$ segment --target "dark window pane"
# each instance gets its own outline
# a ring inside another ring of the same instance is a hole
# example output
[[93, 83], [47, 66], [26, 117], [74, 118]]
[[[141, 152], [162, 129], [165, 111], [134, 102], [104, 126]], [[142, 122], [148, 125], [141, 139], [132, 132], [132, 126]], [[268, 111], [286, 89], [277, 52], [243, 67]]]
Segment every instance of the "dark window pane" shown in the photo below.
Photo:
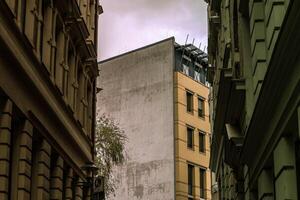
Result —
[[193, 148], [193, 129], [188, 127], [187, 130], [187, 147], [189, 148]]
[[200, 117], [204, 117], [204, 113], [205, 115], [204, 110], [204, 100], [202, 98], [198, 98], [198, 116]]
[[194, 166], [190, 165], [188, 165], [188, 193], [189, 195], [193, 195], [193, 176]]
[[193, 94], [190, 92], [186, 92], [186, 97], [187, 103], [186, 101], [187, 107], [187, 112], [193, 112]]
[[201, 152], [205, 152], [205, 133], [200, 132], [199, 135], [199, 151]]
[[205, 198], [205, 183], [206, 185], [205, 180], [205, 169], [201, 169], [200, 167], [200, 198]]

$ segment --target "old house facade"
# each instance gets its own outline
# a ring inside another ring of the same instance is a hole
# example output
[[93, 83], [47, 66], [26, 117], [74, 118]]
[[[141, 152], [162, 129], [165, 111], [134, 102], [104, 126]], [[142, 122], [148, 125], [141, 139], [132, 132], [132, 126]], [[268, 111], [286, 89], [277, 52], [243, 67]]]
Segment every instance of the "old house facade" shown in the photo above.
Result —
[[66, 0], [62, 1], [54, 0], [2, 0], [0, 4], [0, 143], [0, 199], [81, 199], [90, 197], [92, 191], [91, 168], [94, 158], [94, 133], [96, 78], [98, 74], [96, 57], [97, 31], [97, 24], [98, 16], [102, 11], [97, 0]]
[[213, 137], [212, 141], [211, 164], [212, 169], [216, 174], [218, 185], [218, 199], [299, 199], [300, 190], [299, 165], [299, 120], [300, 86], [299, 45], [300, 41], [298, 23], [300, 19], [299, 11], [300, 1], [286, 0], [273, 1], [267, 0], [210, 0], [208, 8], [209, 28], [209, 62], [211, 67], [209, 76], [213, 84], [213, 90], [211, 94], [213, 100], [212, 107]]

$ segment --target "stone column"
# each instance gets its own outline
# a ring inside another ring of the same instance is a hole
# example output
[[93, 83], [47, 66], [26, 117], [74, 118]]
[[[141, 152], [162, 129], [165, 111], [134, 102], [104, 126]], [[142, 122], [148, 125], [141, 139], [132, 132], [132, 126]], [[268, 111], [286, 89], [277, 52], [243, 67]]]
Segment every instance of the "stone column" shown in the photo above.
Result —
[[261, 200], [270, 200], [274, 199], [273, 182], [273, 173], [271, 169], [263, 169], [261, 173], [258, 178], [258, 199]]
[[18, 178], [17, 180], [18, 184], [17, 199], [20, 200], [30, 200], [31, 182], [31, 170], [32, 148], [32, 143], [33, 127], [31, 123], [27, 120], [25, 120], [24, 124], [20, 133], [19, 155], [18, 170]]
[[53, 164], [53, 170], [51, 174], [50, 187], [50, 199], [53, 200], [60, 200], [62, 199], [63, 183], [63, 160], [59, 155], [55, 160]]
[[68, 171], [66, 176], [65, 195], [64, 199], [68, 200], [72, 200], [73, 198], [72, 186], [73, 176], [73, 169], [70, 168]]
[[36, 196], [36, 200], [48, 200], [49, 198], [49, 194], [50, 190], [49, 186], [50, 172], [50, 163], [51, 147], [47, 141], [45, 140], [43, 140], [37, 156], [38, 161], [37, 162], [38, 164], [37, 169], [38, 167], [37, 187], [37, 191], [35, 192]]
[[250, 30], [251, 44], [252, 69], [253, 78], [254, 98], [255, 102], [260, 94], [260, 90], [263, 79], [267, 69], [267, 64], [266, 62], [267, 58], [265, 28], [265, 11], [264, 13], [265, 2], [262, 0], [250, 0], [249, 3]]
[[245, 194], [244, 199], [247, 200], [255, 200], [257, 199], [257, 195], [255, 190], [252, 190], [255, 188], [250, 188], [249, 182], [250, 178], [249, 168], [246, 164], [244, 167], [244, 196]]
[[82, 186], [82, 180], [83, 179], [79, 178], [77, 184], [75, 188], [75, 200], [82, 200], [83, 195]]
[[274, 150], [274, 171], [275, 181], [276, 199], [283, 199], [296, 200], [297, 198], [297, 180], [295, 162], [295, 144], [291, 137], [282, 137], [277, 145]]
[[10, 159], [11, 143], [11, 129], [12, 115], [12, 111], [13, 103], [8, 99], [6, 99], [2, 98], [0, 104], [0, 113], [0, 165], [0, 199], [7, 200], [8, 200], [9, 178]]

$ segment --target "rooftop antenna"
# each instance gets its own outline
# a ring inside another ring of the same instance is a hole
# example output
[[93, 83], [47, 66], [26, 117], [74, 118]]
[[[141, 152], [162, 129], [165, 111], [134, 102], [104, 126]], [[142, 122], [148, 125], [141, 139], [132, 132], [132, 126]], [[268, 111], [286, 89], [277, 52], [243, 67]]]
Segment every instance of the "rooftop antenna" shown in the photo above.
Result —
[[186, 41], [185, 40], [185, 44], [186, 46], [189, 36], [189, 34], [187, 34]]
[[[189, 53], [189, 57], [190, 61], [189, 59], [188, 64], [189, 65], [191, 61], [191, 57], [192, 49], [191, 49]], [[196, 38], [193, 38], [192, 45], [194, 45], [195, 39]]]
[[203, 52], [205, 52], [206, 48], [206, 46], [204, 46]]
[[201, 48], [201, 42], [200, 42], [198, 50], [199, 49]]

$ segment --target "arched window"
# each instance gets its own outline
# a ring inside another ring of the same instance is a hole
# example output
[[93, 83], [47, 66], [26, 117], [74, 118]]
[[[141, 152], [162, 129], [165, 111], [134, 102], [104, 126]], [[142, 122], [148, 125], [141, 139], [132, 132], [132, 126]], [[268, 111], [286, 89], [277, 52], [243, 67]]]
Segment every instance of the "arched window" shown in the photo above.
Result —
[[67, 91], [68, 102], [73, 111], [75, 111], [75, 99], [76, 81], [76, 57], [74, 47], [70, 39], [69, 43], [68, 54], [68, 65], [69, 69], [68, 76], [67, 89], [66, 93]]
[[61, 94], [63, 94], [63, 82], [64, 72], [65, 46], [65, 40], [64, 27], [62, 19], [58, 16], [57, 17], [55, 31], [55, 40], [56, 44], [55, 57], [55, 64], [54, 71], [55, 83], [59, 90], [60, 90]]
[[42, 61], [51, 76], [53, 77], [54, 72], [55, 46], [55, 31], [56, 17], [56, 13], [54, 9], [53, 8], [53, 4], [52, 0], [43, 0], [43, 24], [42, 45]]
[[79, 0], [78, 2], [81, 14], [81, 15], [84, 19], [85, 20], [86, 20], [87, 14], [87, 0]]
[[95, 4], [94, 0], [90, 0], [89, 9], [89, 20], [88, 18], [89, 23], [90, 27], [89, 25], [90, 39], [93, 41], [95, 41], [95, 36], [94, 38], [95, 32]]
[[238, 27], [238, 15], [237, 0], [234, 0], [233, 13], [233, 26], [234, 42], [234, 48], [235, 52], [238, 52], [239, 50], [239, 37], [238, 32], [239, 34]]
[[25, 25], [26, 7], [27, 0], [5, 0], [11, 11], [15, 17], [16, 19], [17, 24], [23, 33], [24, 31]]
[[81, 62], [80, 65], [78, 67], [77, 74], [77, 78], [78, 88], [77, 97], [76, 101], [77, 101], [76, 111], [77, 115], [77, 119], [78, 119], [82, 126], [83, 128], [84, 126], [84, 104], [83, 106], [85, 95], [85, 81], [83, 69]]
[[87, 87], [87, 106], [88, 106], [86, 110], [86, 117], [87, 115], [86, 119], [87, 123], [86, 121], [86, 131], [88, 135], [88, 136], [91, 140], [91, 130], [93, 115], [93, 82], [89, 81]]
[[43, 0], [27, 0], [26, 3], [26, 7], [25, 34], [30, 42], [38, 58], [41, 59], [41, 48], [43, 21]]
[[70, 39], [68, 35], [66, 34], [64, 34], [65, 40], [64, 40], [65, 42], [63, 51], [64, 55], [64, 60], [62, 64], [63, 74], [62, 86], [64, 98], [65, 102], [68, 103], [69, 88], [68, 83], [69, 85], [69, 71], [70, 67], [69, 62], [69, 41]]

